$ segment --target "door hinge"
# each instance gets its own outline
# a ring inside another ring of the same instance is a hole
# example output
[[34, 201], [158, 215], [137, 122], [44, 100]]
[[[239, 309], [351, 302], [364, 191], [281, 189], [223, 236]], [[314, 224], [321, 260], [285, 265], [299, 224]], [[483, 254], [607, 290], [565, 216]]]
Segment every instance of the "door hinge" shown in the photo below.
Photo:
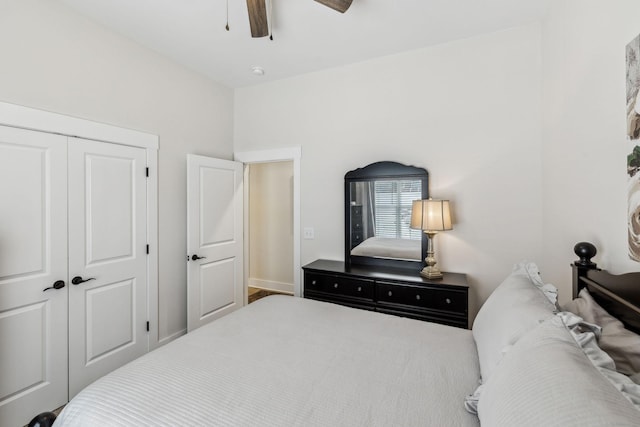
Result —
[[148, 243], [146, 246], [146, 254], [149, 254], [150, 252], [150, 248]]
[[150, 330], [150, 323], [148, 320], [146, 323], [146, 331], [149, 332]]
[[149, 169], [150, 168], [146, 167], [146, 177], [149, 177]]

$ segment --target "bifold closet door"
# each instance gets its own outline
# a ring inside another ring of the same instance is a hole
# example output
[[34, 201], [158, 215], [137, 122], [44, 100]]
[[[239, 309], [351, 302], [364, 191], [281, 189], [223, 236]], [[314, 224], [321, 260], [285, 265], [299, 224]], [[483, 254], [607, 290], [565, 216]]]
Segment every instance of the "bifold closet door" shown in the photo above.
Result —
[[67, 139], [63, 136], [0, 126], [0, 426], [24, 426], [38, 411], [57, 408], [67, 402], [67, 294], [69, 287], [67, 280]]
[[68, 219], [69, 223], [69, 297], [69, 394], [71, 398], [92, 381], [148, 351], [147, 319], [147, 238], [146, 149], [70, 138], [68, 147], [69, 155], [68, 177], [69, 183]]

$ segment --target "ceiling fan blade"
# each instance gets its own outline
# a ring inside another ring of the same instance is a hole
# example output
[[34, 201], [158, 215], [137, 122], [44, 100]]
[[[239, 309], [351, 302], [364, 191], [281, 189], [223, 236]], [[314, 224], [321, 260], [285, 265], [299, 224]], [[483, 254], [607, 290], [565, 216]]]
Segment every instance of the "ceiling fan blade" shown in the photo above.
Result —
[[350, 6], [352, 2], [352, 0], [315, 0], [315, 1], [331, 8], [342, 13], [344, 13]]
[[261, 37], [266, 37], [269, 33], [265, 0], [247, 0], [247, 5], [252, 37], [256, 38]]

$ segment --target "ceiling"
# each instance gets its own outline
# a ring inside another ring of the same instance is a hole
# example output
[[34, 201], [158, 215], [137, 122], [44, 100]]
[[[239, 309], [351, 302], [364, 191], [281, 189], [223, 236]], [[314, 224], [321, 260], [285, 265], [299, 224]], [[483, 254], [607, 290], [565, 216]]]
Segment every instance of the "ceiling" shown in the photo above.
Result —
[[[530, 23], [542, 19], [550, 0], [355, 0], [344, 15], [312, 0], [272, 0], [272, 24], [273, 42], [268, 37], [251, 39], [246, 0], [228, 0], [229, 31], [225, 31], [227, 0], [58, 0], [104, 26], [220, 83], [234, 88], [252, 85], [410, 50]], [[263, 76], [255, 76], [251, 70], [256, 65], [266, 70]]]

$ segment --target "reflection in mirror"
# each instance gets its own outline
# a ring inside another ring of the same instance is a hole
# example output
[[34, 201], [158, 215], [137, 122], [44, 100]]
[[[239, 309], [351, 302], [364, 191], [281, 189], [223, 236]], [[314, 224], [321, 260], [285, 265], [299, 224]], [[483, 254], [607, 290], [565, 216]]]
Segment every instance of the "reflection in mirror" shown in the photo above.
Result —
[[347, 172], [345, 177], [345, 262], [347, 266], [362, 265], [420, 270], [426, 255], [427, 243], [426, 235], [419, 230], [410, 229], [412, 201], [428, 199], [428, 172], [423, 168], [405, 165], [391, 161], [381, 161]]
[[422, 199], [422, 180], [413, 179], [359, 181], [350, 183], [351, 204], [350, 209], [352, 234], [351, 239], [351, 255], [384, 258], [421, 261], [422, 251], [422, 232], [410, 228], [412, 201]]

